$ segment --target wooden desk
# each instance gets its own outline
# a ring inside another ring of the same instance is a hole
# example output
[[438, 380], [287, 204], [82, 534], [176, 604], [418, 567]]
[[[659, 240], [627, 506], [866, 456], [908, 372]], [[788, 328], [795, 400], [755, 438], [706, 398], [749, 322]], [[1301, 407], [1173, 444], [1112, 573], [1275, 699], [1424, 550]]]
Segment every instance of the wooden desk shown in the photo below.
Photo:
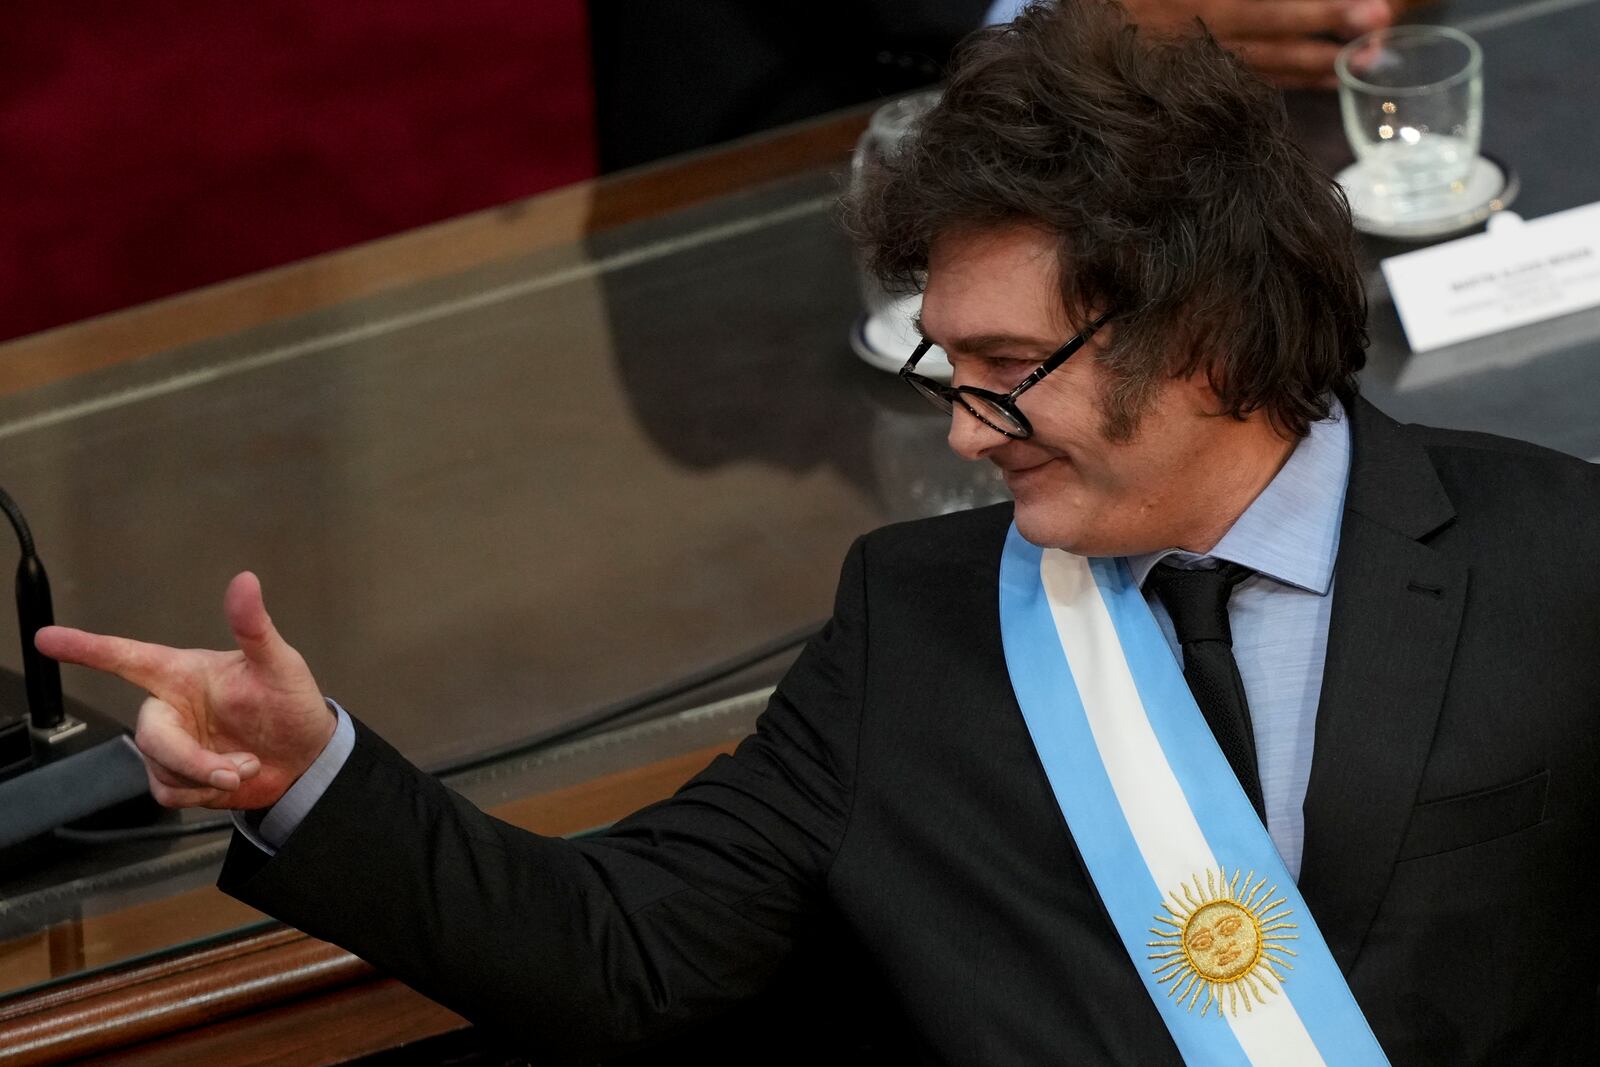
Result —
[[[342, 950], [265, 919], [213, 889], [204, 889], [107, 918], [99, 935], [140, 945], [154, 936], [188, 936], [195, 920], [240, 925], [256, 918], [244, 933], [201, 947], [93, 975], [67, 985], [0, 1002], [0, 1067], [34, 1067], [71, 1061], [127, 1065], [258, 1064], [331, 1065], [466, 1026], [465, 1020], [392, 980], [377, 978], [366, 964]], [[497, 807], [492, 813], [518, 826], [547, 835], [569, 834], [607, 823], [667, 795], [719, 753], [733, 749], [731, 741]]]

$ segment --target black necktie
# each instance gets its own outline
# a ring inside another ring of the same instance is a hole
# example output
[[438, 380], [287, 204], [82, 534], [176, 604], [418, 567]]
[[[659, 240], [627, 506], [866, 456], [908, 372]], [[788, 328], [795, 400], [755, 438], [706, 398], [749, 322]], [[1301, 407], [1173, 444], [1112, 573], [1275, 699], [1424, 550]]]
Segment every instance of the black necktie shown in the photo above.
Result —
[[1249, 569], [1229, 562], [1212, 569], [1184, 569], [1164, 564], [1156, 565], [1146, 578], [1146, 587], [1152, 589], [1165, 605], [1182, 648], [1185, 677], [1199, 707], [1262, 822], [1266, 822], [1247, 698], [1232, 650], [1232, 636], [1226, 607], [1233, 588], [1254, 573]]

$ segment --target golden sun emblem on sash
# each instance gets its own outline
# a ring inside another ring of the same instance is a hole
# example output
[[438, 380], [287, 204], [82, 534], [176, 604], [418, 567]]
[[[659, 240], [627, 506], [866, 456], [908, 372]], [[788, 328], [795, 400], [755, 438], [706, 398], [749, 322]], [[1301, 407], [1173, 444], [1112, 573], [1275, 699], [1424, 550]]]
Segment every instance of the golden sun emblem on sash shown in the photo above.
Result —
[[1241, 1001], [1246, 1011], [1253, 1011], [1252, 1000], [1264, 1004], [1266, 996], [1279, 991], [1272, 983], [1285, 981], [1278, 968], [1293, 969], [1287, 957], [1297, 955], [1283, 943], [1297, 938], [1297, 924], [1284, 921], [1292, 914], [1275, 886], [1267, 886], [1267, 879], [1235, 872], [1230, 882], [1225, 871], [1205, 871], [1203, 888], [1199, 875], [1168, 894], [1150, 932], [1161, 939], [1146, 944], [1157, 951], [1149, 954], [1159, 984], [1167, 985], [1167, 993], [1192, 1011], [1204, 993], [1202, 1016], [1215, 1004], [1220, 1019], [1224, 1009], [1236, 1016]]

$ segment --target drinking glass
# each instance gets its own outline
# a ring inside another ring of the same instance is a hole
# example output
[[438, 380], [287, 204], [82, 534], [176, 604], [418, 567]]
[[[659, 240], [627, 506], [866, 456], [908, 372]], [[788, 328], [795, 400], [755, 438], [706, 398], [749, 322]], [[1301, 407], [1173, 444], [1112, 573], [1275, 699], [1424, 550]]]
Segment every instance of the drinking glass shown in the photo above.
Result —
[[[920, 310], [920, 294], [893, 294], [886, 291], [863, 265], [858, 265], [858, 278], [865, 312], [852, 334], [852, 344], [861, 357], [884, 370], [898, 371], [920, 339], [910, 323]], [[940, 91], [933, 88], [895, 99], [876, 109], [856, 146], [851, 161], [851, 187], [863, 181], [867, 173], [897, 152], [918, 121], [939, 99]], [[941, 351], [930, 353], [929, 374], [947, 380], [951, 371]]]
[[[866, 172], [897, 152], [901, 143], [912, 131], [916, 122], [939, 100], [940, 90], [935, 89], [918, 92], [893, 100], [874, 110], [867, 128], [856, 143], [851, 162], [851, 181], [854, 186], [863, 180]], [[862, 271], [860, 277], [863, 301], [869, 316], [878, 313], [894, 302], [894, 298], [884, 291], [870, 275]]]
[[1376, 208], [1386, 221], [1401, 223], [1450, 211], [1453, 201], [1465, 197], [1467, 180], [1477, 162], [1482, 122], [1482, 53], [1477, 43], [1466, 34], [1450, 27], [1402, 26], [1377, 30], [1355, 39], [1343, 48], [1335, 61], [1345, 133], [1356, 155], [1369, 209]]

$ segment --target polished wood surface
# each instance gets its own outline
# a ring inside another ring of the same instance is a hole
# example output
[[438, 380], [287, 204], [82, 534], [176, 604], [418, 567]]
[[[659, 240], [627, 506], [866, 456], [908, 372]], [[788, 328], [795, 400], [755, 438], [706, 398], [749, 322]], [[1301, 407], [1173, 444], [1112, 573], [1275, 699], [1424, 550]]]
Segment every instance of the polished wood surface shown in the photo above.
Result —
[[395, 981], [386, 979], [339, 988], [313, 998], [285, 1001], [243, 1017], [178, 1032], [165, 1039], [72, 1061], [81, 1067], [193, 1067], [201, 1064], [234, 1067], [325, 1067], [352, 1062], [381, 1051], [401, 1047], [468, 1026], [465, 1020]]
[[32, 1011], [25, 1002], [0, 1008], [0, 1064], [32, 1065], [59, 1063], [214, 1021], [348, 983], [370, 975], [370, 968], [355, 957], [287, 928], [278, 927], [267, 933], [243, 937], [226, 945], [87, 981], [84, 989], [57, 990], [41, 995], [46, 1004]]

